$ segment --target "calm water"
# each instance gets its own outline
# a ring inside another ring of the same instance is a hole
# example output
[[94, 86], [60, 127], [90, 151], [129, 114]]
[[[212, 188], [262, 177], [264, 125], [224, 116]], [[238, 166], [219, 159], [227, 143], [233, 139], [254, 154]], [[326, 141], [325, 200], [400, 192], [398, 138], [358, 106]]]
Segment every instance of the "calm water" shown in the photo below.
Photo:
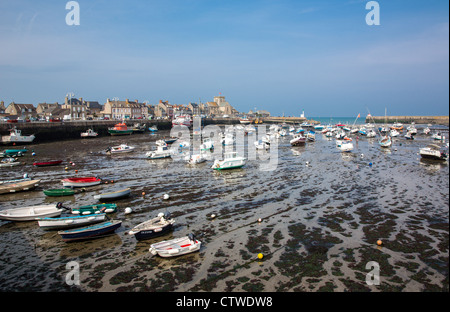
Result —
[[[156, 140], [169, 135], [167, 130], [154, 135], [147, 133], [123, 137], [110, 137], [49, 143], [28, 146], [36, 152], [36, 156], [28, 155], [19, 159], [27, 163], [22, 167], [0, 170], [0, 180], [25, 174], [43, 181], [35, 191], [0, 196], [0, 209], [4, 209], [62, 201], [69, 207], [97, 203], [92, 197], [100, 191], [132, 187], [132, 197], [116, 201], [120, 210], [110, 217], [124, 221], [114, 235], [84, 242], [64, 243], [55, 231], [42, 231], [35, 222], [19, 223], [0, 221], [0, 290], [63, 291], [363, 291], [401, 291], [448, 290], [449, 178], [449, 163], [423, 162], [418, 154], [419, 148], [431, 143], [431, 137], [418, 134], [415, 140], [395, 139], [392, 149], [382, 150], [375, 139], [359, 138], [352, 153], [342, 154], [336, 148], [335, 142], [317, 133], [316, 141], [301, 147], [291, 147], [288, 137], [280, 138], [276, 171], [260, 171], [260, 158], [251, 160], [241, 169], [219, 172], [210, 169], [212, 161], [194, 166], [171, 160], [147, 160], [144, 153], [153, 148]], [[151, 243], [186, 235], [192, 231], [203, 244], [200, 252], [166, 260], [152, 255], [147, 251]], [[138, 242], [126, 232], [134, 226], [168, 209], [176, 220], [174, 231], [166, 236], [147, 241]], [[41, 190], [61, 187], [61, 178], [76, 176], [98, 176], [109, 182], [70, 197], [48, 198]], [[70, 270], [66, 265], [75, 260], [80, 267], [80, 286], [68, 286], [64, 279]], [[380, 266], [380, 286], [366, 284], [367, 264], [372, 260]], [[126, 142], [137, 148], [133, 154], [105, 156], [104, 149]], [[33, 168], [32, 161], [64, 159], [62, 167]], [[133, 208], [133, 214], [123, 214], [126, 207]], [[378, 239], [383, 241], [382, 248], [375, 245]], [[259, 252], [265, 256], [261, 261], [256, 258]], [[164, 194], [170, 194], [170, 200], [163, 200]]]

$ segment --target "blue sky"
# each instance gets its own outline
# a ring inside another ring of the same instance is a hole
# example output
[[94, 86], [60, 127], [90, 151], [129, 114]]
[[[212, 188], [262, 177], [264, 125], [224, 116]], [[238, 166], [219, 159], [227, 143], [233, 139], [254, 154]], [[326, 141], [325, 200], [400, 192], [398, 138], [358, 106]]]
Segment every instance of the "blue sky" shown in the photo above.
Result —
[[152, 105], [164, 99], [173, 104], [211, 101], [220, 92], [238, 111], [245, 112], [255, 108], [267, 110], [274, 115], [299, 115], [304, 109], [306, 116], [354, 116], [360, 114], [384, 115], [385, 107], [389, 115], [449, 115], [449, 9], [447, 1], [440, 0], [420, 1], [380, 0], [380, 26], [368, 26], [365, 21], [367, 1], [347, 0], [314, 1], [262, 0], [172, 0], [148, 1], [80, 0], [80, 26], [66, 26], [66, 1], [0, 0], [0, 99], [8, 104], [12, 101], [19, 103], [62, 102], [67, 92], [74, 92], [75, 96], [104, 103], [109, 98], [148, 100]]

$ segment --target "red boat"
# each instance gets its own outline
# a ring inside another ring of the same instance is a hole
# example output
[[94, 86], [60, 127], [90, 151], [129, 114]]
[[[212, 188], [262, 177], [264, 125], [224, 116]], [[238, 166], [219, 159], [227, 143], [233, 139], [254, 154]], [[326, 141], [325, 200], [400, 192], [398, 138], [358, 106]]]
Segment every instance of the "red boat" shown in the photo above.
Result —
[[62, 163], [62, 160], [58, 160], [56, 161], [40, 162], [34, 162], [33, 165], [39, 167], [47, 166], [51, 166], [58, 165]]
[[70, 178], [62, 179], [61, 182], [62, 182], [64, 187], [83, 187], [97, 185], [101, 183], [101, 179], [96, 177], [78, 177], [76, 178]]

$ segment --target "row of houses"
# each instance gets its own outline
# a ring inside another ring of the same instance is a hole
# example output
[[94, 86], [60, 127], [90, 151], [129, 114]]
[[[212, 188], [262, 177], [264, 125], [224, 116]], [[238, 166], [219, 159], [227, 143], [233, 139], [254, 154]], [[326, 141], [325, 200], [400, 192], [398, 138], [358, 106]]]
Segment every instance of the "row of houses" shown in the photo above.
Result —
[[240, 113], [235, 109], [226, 101], [224, 96], [220, 95], [215, 97], [213, 101], [209, 101], [205, 103], [189, 103], [188, 105], [178, 104], [171, 104], [167, 101], [160, 100], [157, 104], [153, 105], [135, 100], [129, 100], [121, 101], [117, 99], [107, 99], [103, 105], [96, 101], [87, 101], [82, 98], [65, 98], [64, 104], [54, 103], [39, 103], [36, 108], [33, 104], [23, 104], [12, 102], [7, 106], [1, 100], [0, 105], [0, 114], [1, 118], [42, 119], [57, 118], [61, 119], [80, 120], [103, 118], [115, 119], [119, 120], [124, 119], [134, 119], [141, 118], [145, 119], [158, 118], [166, 118], [171, 119], [178, 115], [194, 115], [209, 117], [220, 117], [224, 116], [233, 117], [238, 117], [246, 114]]

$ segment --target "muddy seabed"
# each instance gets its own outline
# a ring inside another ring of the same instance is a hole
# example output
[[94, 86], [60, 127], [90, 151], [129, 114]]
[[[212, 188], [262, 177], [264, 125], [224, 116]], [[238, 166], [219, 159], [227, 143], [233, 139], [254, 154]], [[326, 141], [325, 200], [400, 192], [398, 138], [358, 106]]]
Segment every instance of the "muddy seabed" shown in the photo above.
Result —
[[[116, 201], [120, 210], [110, 217], [123, 220], [122, 226], [112, 235], [91, 241], [64, 243], [56, 231], [44, 231], [34, 222], [15, 222], [0, 221], [0, 291], [164, 291], [168, 292], [201, 291], [303, 292], [334, 291], [375, 291], [388, 292], [411, 291], [448, 291], [449, 219], [449, 163], [423, 162], [418, 154], [419, 148], [431, 143], [431, 137], [419, 134], [414, 141], [407, 141], [402, 137], [395, 139], [391, 149], [382, 150], [375, 139], [362, 138], [354, 140], [355, 148], [351, 154], [340, 154], [334, 142], [317, 133], [315, 142], [302, 147], [291, 147], [288, 137], [279, 139], [278, 164], [274, 171], [260, 171], [260, 159], [251, 160], [241, 169], [219, 172], [210, 169], [212, 161], [195, 166], [171, 160], [147, 160], [144, 153], [154, 147], [155, 140], [168, 135], [167, 130], [155, 135], [147, 133], [123, 137], [110, 137], [49, 143], [29, 146], [37, 155], [21, 157], [26, 166], [0, 170], [0, 179], [19, 177], [24, 173], [43, 180], [39, 188], [33, 191], [0, 196], [0, 209], [63, 201], [67, 207], [96, 203], [92, 196], [101, 191], [132, 187], [132, 197]], [[203, 243], [200, 252], [168, 259], [153, 256], [147, 251], [151, 243], [186, 235], [192, 232]], [[140, 242], [126, 232], [134, 226], [168, 209], [176, 220], [174, 231], [162, 237]], [[60, 198], [46, 197], [41, 190], [61, 187], [60, 179], [74, 175], [83, 176], [96, 175], [115, 183], [94, 187], [73, 196]], [[105, 148], [125, 142], [137, 147], [135, 153], [119, 156], [105, 156]], [[380, 285], [368, 285], [365, 280], [372, 267], [365, 267], [371, 260], [379, 263]], [[66, 278], [72, 267], [67, 266], [72, 260], [79, 264], [80, 285], [67, 285]], [[32, 161], [64, 159], [64, 166], [34, 169]], [[134, 213], [124, 214], [125, 207], [131, 207]], [[170, 194], [170, 200], [162, 199], [165, 193]], [[260, 252], [264, 256], [261, 260], [256, 257]], [[382, 240], [382, 246], [377, 246], [377, 240]]]

